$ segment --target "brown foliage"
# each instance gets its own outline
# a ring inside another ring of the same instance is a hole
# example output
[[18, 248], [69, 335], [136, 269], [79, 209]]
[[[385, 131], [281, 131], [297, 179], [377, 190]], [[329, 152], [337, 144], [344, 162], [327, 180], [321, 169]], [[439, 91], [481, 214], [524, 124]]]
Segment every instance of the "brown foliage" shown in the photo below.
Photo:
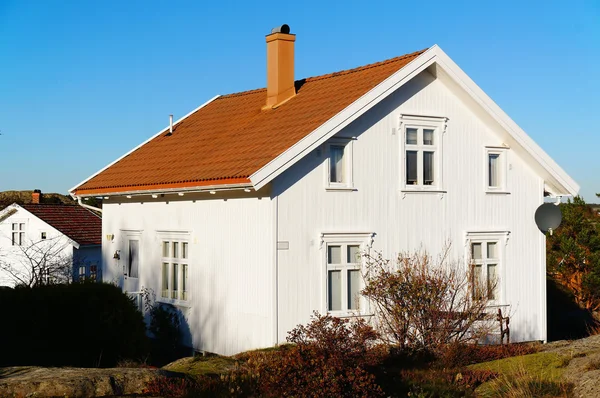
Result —
[[539, 352], [539, 345], [530, 344], [487, 345], [468, 344], [449, 344], [441, 353], [437, 361], [439, 365], [448, 368], [462, 367], [472, 364], [501, 359], [511, 357], [531, 354]]
[[442, 254], [435, 260], [427, 252], [401, 253], [395, 261], [386, 260], [379, 254], [375, 256], [365, 255], [366, 260], [365, 287], [361, 293], [374, 304], [379, 331], [388, 343], [397, 345], [402, 349], [420, 350], [425, 349], [436, 352], [447, 344], [477, 341], [489, 334], [492, 324], [485, 315], [487, 304], [486, 299], [476, 299], [472, 293], [476, 287], [466, 266], [451, 262], [447, 259], [451, 245], [447, 245]]
[[[249, 353], [247, 362], [228, 376], [230, 382], [236, 381], [248, 388], [254, 383], [260, 396], [275, 397], [289, 396], [300, 397], [376, 397], [384, 395], [381, 389], [376, 383], [374, 374], [370, 373], [370, 368], [380, 364], [387, 350], [375, 345], [378, 335], [363, 319], [350, 321], [330, 316], [322, 316], [315, 312], [311, 322], [307, 326], [300, 325], [290, 332], [287, 340], [293, 344], [285, 346], [276, 351], [260, 351]], [[242, 396], [242, 389], [235, 391]]]

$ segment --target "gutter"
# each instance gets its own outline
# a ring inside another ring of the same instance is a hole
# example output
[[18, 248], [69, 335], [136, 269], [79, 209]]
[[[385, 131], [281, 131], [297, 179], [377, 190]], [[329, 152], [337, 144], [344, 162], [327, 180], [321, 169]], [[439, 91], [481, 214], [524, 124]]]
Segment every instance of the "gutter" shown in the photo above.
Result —
[[77, 201], [80, 206], [90, 210], [95, 211], [102, 213], [102, 209], [95, 207], [82, 203], [81, 198], [82, 197], [77, 197]]

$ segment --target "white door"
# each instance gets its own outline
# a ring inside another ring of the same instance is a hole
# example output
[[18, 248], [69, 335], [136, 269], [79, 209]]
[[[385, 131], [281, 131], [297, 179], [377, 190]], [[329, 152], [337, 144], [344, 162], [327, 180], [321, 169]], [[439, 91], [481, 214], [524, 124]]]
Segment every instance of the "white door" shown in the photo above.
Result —
[[123, 243], [124, 253], [122, 251], [123, 281], [123, 290], [127, 292], [138, 292], [140, 287], [139, 284], [140, 260], [140, 233], [136, 234], [125, 234]]

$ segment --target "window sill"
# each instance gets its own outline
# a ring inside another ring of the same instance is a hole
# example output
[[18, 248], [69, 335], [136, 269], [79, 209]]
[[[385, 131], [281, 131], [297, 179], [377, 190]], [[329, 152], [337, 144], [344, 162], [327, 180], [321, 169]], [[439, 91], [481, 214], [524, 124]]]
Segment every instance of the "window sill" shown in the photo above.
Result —
[[349, 186], [328, 186], [324, 189], [328, 192], [336, 192], [334, 191], [348, 192], [357, 191], [357, 189], [353, 187]]
[[399, 190], [402, 193], [430, 193], [434, 194], [441, 193], [447, 193], [447, 191], [446, 190], [438, 189], [434, 189], [418, 188], [412, 189], [407, 188]]
[[508, 195], [510, 194], [510, 192], [503, 190], [486, 190], [485, 193], [488, 194]]
[[189, 300], [186, 301], [174, 299], [170, 299], [162, 297], [157, 297], [156, 301], [160, 303], [174, 305], [172, 306], [180, 307], [191, 308], [191, 304], [190, 304]]
[[340, 311], [327, 311], [326, 313], [334, 317], [341, 318], [353, 318], [366, 317], [370, 317], [374, 316], [374, 313], [367, 313]]

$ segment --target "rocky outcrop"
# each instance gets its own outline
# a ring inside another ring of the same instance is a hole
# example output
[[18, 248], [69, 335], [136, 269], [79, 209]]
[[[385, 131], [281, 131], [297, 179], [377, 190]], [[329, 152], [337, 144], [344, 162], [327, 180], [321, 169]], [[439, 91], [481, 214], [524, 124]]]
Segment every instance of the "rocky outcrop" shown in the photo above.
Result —
[[31, 367], [10, 367], [0, 369], [0, 397], [13, 397], [17, 398], [36, 397], [99, 397], [133, 395], [139, 395], [144, 393], [144, 388], [148, 382], [161, 376], [177, 377], [178, 374], [159, 369], [137, 368], [113, 368], [109, 369], [89, 368], [53, 368]]

